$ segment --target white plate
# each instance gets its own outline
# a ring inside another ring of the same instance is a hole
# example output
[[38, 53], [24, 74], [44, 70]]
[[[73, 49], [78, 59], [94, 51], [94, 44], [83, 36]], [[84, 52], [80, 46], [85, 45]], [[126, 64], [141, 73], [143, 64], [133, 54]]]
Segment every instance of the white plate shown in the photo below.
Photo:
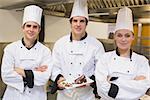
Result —
[[69, 87], [65, 87], [65, 89], [71, 89], [76, 88], [82, 86], [87, 85], [94, 82], [93, 80], [87, 77], [86, 78], [87, 82], [79, 84], [73, 84], [73, 85]]

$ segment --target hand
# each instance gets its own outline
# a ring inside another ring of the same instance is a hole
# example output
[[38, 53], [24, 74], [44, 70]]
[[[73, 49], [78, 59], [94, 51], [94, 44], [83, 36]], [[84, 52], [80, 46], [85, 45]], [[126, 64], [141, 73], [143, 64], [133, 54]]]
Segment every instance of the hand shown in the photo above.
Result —
[[43, 65], [38, 67], [37, 68], [36, 66], [35, 71], [38, 71], [43, 72], [47, 70], [48, 66], [47, 65]]
[[14, 70], [20, 75], [24, 77], [25, 77], [25, 74], [24, 69], [17, 67], [16, 66]]
[[65, 80], [65, 78], [64, 77], [60, 77], [58, 81], [57, 82], [59, 90], [60, 89], [64, 89], [65, 87], [66, 86], [62, 84]]
[[133, 79], [136, 80], [142, 80], [146, 79], [146, 77], [142, 75], [138, 76], [137, 76]]
[[110, 83], [111, 76], [107, 76], [107, 81]]

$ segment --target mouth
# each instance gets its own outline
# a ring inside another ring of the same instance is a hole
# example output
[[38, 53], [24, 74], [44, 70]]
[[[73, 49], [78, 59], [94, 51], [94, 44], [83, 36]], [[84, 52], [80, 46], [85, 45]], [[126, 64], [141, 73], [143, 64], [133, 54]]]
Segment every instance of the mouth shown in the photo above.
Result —
[[76, 28], [76, 31], [81, 31], [81, 28]]
[[27, 35], [31, 36], [34, 36], [34, 33], [30, 33]]

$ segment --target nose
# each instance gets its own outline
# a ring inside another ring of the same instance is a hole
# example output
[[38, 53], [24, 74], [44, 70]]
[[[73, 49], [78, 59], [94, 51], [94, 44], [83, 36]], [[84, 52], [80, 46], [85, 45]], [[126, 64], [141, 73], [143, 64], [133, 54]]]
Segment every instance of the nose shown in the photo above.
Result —
[[35, 30], [34, 29], [32, 26], [28, 29], [31, 31]]
[[77, 26], [80, 26], [80, 21], [77, 21]]
[[122, 41], [125, 41], [126, 39], [126, 37], [124, 35], [122, 38]]

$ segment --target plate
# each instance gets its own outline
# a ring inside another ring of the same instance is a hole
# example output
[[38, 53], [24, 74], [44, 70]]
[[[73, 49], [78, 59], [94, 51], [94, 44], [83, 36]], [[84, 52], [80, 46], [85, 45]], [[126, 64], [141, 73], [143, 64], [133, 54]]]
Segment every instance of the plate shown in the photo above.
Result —
[[86, 78], [87, 82], [79, 84], [73, 84], [69, 87], [65, 87], [65, 89], [71, 89], [79, 87], [86, 85], [87, 85], [94, 82], [93, 80], [87, 77]]

